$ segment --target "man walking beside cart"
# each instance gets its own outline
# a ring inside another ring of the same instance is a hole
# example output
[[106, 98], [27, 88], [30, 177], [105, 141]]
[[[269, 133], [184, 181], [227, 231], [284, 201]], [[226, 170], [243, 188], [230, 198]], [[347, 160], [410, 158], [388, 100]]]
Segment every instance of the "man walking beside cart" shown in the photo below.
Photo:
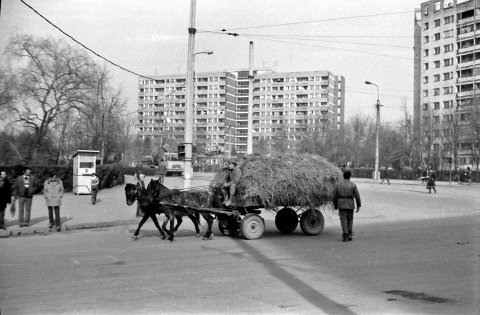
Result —
[[357, 212], [360, 211], [361, 203], [360, 195], [357, 188], [356, 184], [350, 181], [351, 171], [348, 170], [343, 173], [343, 180], [336, 184], [333, 193], [333, 200], [334, 208], [339, 210], [340, 219], [343, 235], [342, 233], [342, 238], [343, 242], [349, 241], [353, 241], [353, 212], [355, 208], [355, 202], [356, 204]]

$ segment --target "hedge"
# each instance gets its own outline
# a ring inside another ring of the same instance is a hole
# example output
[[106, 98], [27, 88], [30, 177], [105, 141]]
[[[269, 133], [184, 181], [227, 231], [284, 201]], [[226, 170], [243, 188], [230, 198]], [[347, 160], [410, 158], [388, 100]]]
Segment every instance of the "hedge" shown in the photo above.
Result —
[[[51, 172], [55, 173], [62, 181], [66, 192], [71, 192], [73, 189], [73, 166], [36, 166], [14, 165], [12, 166], [0, 166], [0, 170], [5, 170], [11, 183], [19, 176], [23, 174], [24, 167], [30, 167], [32, 174], [35, 178], [33, 183], [34, 193], [41, 193], [42, 191], [44, 182], [48, 179]], [[96, 169], [96, 173], [100, 180], [99, 189], [109, 188], [124, 184], [124, 177], [125, 171], [123, 166], [116, 164], [110, 164], [106, 165], [97, 165]]]
[[[393, 170], [389, 169], [388, 172], [390, 179], [419, 180], [421, 175], [417, 171], [417, 173], [412, 170], [401, 170], [401, 171], [393, 169]], [[371, 178], [375, 168], [356, 168], [354, 169], [350, 169], [352, 172], [352, 177], [361, 178]], [[438, 181], [450, 181], [450, 170], [444, 170], [442, 171], [435, 171], [435, 179]], [[480, 182], [480, 171], [476, 170], [471, 172], [472, 182]], [[462, 173], [460, 175], [460, 181], [466, 181], [465, 170], [462, 170]], [[451, 180], [454, 181], [456, 176], [452, 170], [451, 176]], [[383, 170], [380, 170], [380, 175], [383, 179]]]

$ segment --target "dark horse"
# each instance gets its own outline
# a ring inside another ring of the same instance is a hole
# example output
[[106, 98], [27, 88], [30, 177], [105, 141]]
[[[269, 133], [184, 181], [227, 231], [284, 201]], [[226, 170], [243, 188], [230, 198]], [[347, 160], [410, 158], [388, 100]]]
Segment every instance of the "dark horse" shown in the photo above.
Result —
[[166, 220], [163, 225], [163, 230], [160, 226], [156, 217], [157, 214], [165, 213], [167, 219], [171, 216], [177, 218], [178, 224], [173, 230], [167, 231], [169, 234], [169, 240], [173, 242], [173, 235], [182, 221], [182, 216], [188, 215], [194, 224], [196, 230], [197, 236], [200, 234], [200, 230], [198, 226], [199, 220], [198, 214], [194, 214], [177, 211], [170, 206], [160, 206], [158, 200], [151, 189], [144, 189], [138, 184], [127, 183], [125, 187], [126, 202], [129, 206], [134, 204], [135, 200], [137, 200], [144, 214], [134, 234], [133, 238], [135, 239], [138, 237], [141, 227], [150, 217], [162, 236], [162, 240], [166, 238], [166, 235], [164, 231], [166, 226]]
[[[147, 187], [148, 192], [153, 194], [154, 199], [171, 206], [172, 207], [167, 206], [164, 212], [166, 217], [165, 223], [161, 226], [165, 228], [168, 221], [170, 221], [170, 229], [171, 237], [173, 237], [174, 223], [175, 217], [178, 220], [177, 214], [194, 213], [198, 215], [199, 211], [207, 223], [207, 230], [203, 238], [211, 240], [213, 235], [212, 231], [212, 227], [215, 217], [209, 213], [201, 210], [202, 209], [216, 207], [222, 208], [221, 201], [217, 195], [207, 190], [196, 190], [194, 189], [183, 191], [176, 189], [170, 189], [165, 186], [158, 180], [152, 180]], [[195, 207], [198, 211], [188, 210]], [[181, 222], [181, 221], [176, 224], [177, 229]], [[166, 205], [162, 205], [163, 208]]]

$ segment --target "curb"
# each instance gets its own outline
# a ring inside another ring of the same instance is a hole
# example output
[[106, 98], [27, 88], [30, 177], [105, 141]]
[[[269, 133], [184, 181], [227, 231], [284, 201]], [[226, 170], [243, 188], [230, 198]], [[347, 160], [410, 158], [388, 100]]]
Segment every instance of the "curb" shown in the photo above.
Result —
[[[88, 223], [70, 224], [64, 223], [62, 226], [62, 230], [67, 231], [71, 231], [81, 229], [87, 229], [107, 227], [127, 225], [138, 225], [138, 219], [131, 219], [127, 220], [123, 220], [100, 222]], [[0, 238], [7, 238], [27, 235], [31, 235], [40, 234], [47, 235], [52, 232], [56, 232], [53, 228], [51, 232], [48, 227], [40, 227], [30, 226], [32, 227], [22, 228], [17, 227], [10, 230], [0, 230]]]

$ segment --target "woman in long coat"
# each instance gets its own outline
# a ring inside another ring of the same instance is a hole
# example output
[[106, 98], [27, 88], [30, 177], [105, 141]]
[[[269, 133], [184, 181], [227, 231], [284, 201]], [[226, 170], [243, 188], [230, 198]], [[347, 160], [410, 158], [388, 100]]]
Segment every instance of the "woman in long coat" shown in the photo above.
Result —
[[[50, 230], [55, 224], [57, 231], [61, 231], [60, 209], [61, 203], [61, 198], [63, 198], [64, 190], [63, 182], [54, 174], [50, 174], [50, 178], [45, 181], [43, 193], [46, 200], [46, 205], [48, 209], [49, 221], [49, 226]], [[53, 217], [55, 212], [55, 218]]]

